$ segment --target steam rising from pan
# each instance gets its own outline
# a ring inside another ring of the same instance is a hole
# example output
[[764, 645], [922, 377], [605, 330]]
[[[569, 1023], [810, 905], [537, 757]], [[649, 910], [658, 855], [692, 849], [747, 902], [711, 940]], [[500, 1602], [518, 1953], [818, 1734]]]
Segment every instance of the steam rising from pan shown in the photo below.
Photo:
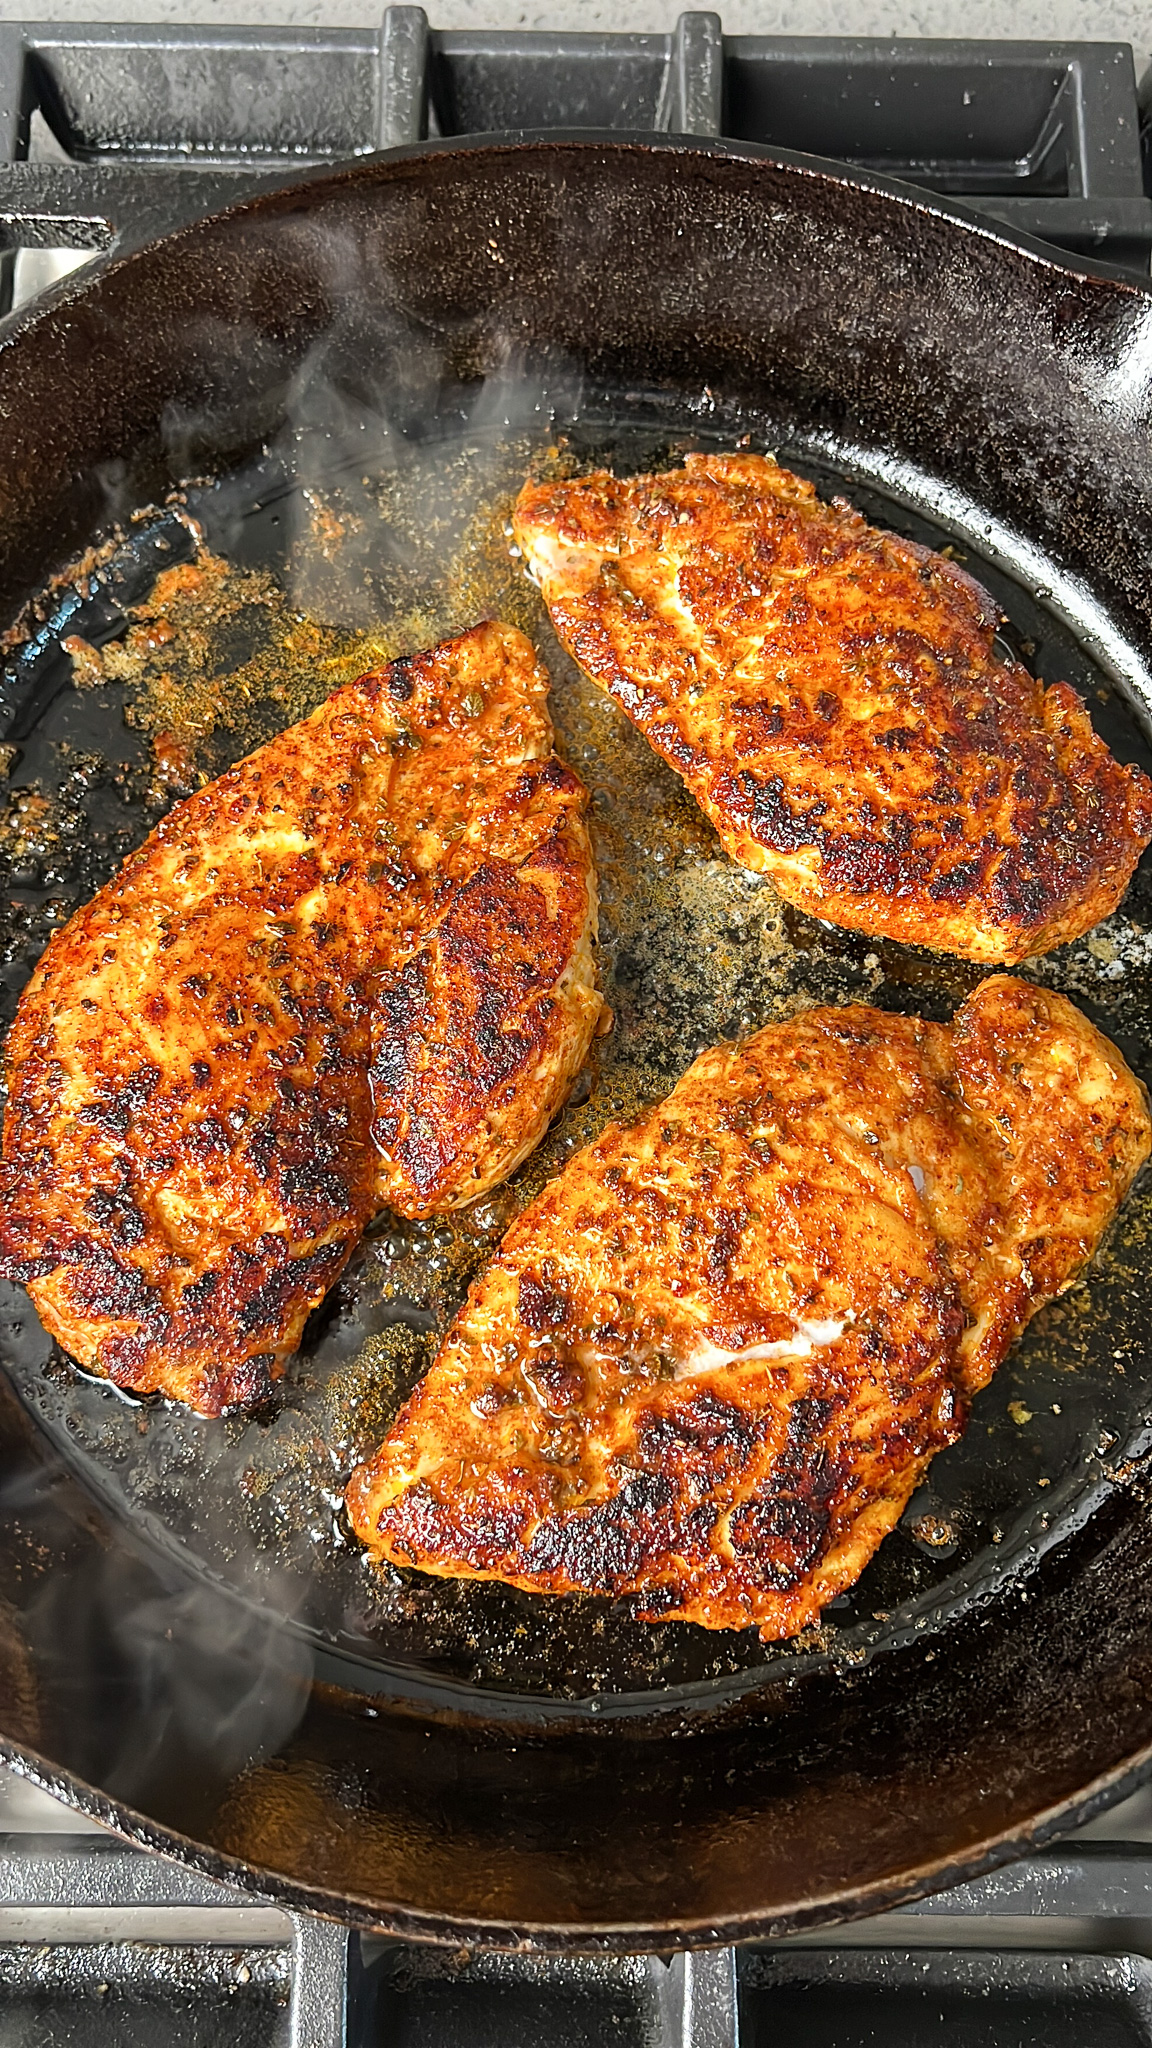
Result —
[[[184, 1823], [192, 1832], [209, 1826], [215, 1805], [235, 1778], [276, 1752], [293, 1733], [307, 1710], [315, 1654], [306, 1639], [282, 1627], [241, 1597], [221, 1597], [220, 1590], [129, 1538], [125, 1544], [91, 1553], [86, 1570], [69, 1581], [50, 1576], [19, 1613], [6, 1605], [0, 1617], [0, 1679], [19, 1723], [10, 1730], [34, 1750], [59, 1747], [61, 1734], [44, 1712], [42, 1679], [49, 1673], [56, 1713], [66, 1700], [75, 1770], [130, 1806], [142, 1801], [158, 1770], [182, 1787]], [[27, 1546], [74, 1547], [91, 1515], [66, 1466], [49, 1456], [0, 1483], [0, 1514], [22, 1529]], [[291, 1588], [284, 1589], [284, 1612], [291, 1611]]]

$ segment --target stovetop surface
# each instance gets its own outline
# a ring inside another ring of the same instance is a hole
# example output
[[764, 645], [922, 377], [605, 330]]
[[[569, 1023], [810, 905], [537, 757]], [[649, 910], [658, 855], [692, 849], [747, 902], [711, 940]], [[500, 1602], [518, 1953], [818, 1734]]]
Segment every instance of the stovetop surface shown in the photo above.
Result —
[[526, 2048], [824, 2048], [1067, 2048], [1145, 2048], [1152, 2040], [1152, 1786], [1053, 1848], [954, 1892], [848, 1927], [784, 1943], [690, 1957], [501, 1957], [375, 1942], [265, 1904], [117, 1842], [32, 1785], [0, 1770], [0, 2042], [143, 2048], [178, 2041], [203, 2048]]

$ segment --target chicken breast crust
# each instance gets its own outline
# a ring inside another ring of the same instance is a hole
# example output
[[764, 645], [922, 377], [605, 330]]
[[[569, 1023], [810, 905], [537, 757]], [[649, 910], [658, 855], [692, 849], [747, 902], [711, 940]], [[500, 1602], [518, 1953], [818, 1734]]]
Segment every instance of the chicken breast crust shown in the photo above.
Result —
[[1146, 1094], [1114, 1047], [1063, 997], [1001, 975], [983, 982], [948, 1026], [860, 1007], [817, 1009], [701, 1055], [665, 1101], [627, 1128], [612, 1126], [564, 1169], [513, 1225], [376, 1456], [353, 1473], [346, 1499], [355, 1530], [374, 1556], [439, 1574], [502, 1579], [532, 1591], [639, 1595], [640, 1616], [791, 1636], [856, 1579], [900, 1514], [933, 1455], [962, 1433], [969, 1404], [1035, 1310], [1068, 1285], [1089, 1257], [1151, 1148]]
[[1079, 936], [1116, 908], [1152, 831], [1152, 782], [1113, 759], [1069, 685], [1044, 686], [993, 647], [998, 610], [986, 592], [950, 560], [870, 525], [842, 499], [826, 505], [811, 485], [758, 454], [692, 454], [678, 471], [619, 479], [606, 472], [523, 488], [513, 530], [564, 646], [682, 777], [737, 862], [768, 874], [787, 901], [830, 923], [991, 963], [1013, 963]]
[[209, 1415], [266, 1391], [373, 1214], [386, 1206], [417, 1217], [473, 1200], [508, 1173], [539, 1139], [582, 1061], [601, 1006], [594, 984], [595, 884], [581, 783], [553, 754], [547, 677], [521, 633], [489, 622], [427, 653], [395, 661], [337, 690], [320, 708], [170, 812], [115, 879], [53, 938], [21, 1002], [7, 1045], [9, 1097], [0, 1170], [0, 1271], [27, 1286], [45, 1327], [79, 1363], [134, 1391], [159, 1391]]

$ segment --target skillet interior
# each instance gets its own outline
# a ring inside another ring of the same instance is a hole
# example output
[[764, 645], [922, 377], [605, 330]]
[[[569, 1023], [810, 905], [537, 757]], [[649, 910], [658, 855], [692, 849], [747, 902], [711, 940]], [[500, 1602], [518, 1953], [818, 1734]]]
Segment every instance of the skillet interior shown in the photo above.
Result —
[[[1131, 1455], [1152, 1390], [1134, 1327], [1136, 1255], [1146, 1242], [1152, 1184], [1129, 1206], [1090, 1283], [1034, 1323], [1026, 1341], [978, 1404], [967, 1437], [935, 1467], [857, 1587], [795, 1644], [763, 1647], [754, 1631], [719, 1633], [632, 1621], [627, 1601], [539, 1599], [500, 1587], [367, 1569], [340, 1507], [351, 1463], [371, 1452], [514, 1210], [611, 1117], [660, 1096], [704, 1046], [790, 1013], [797, 1002], [866, 1001], [945, 1016], [982, 977], [980, 968], [822, 928], [729, 863], [671, 774], [562, 654], [503, 536], [517, 482], [550, 457], [534, 436], [484, 426], [397, 450], [382, 422], [375, 451], [345, 448], [301, 487], [295, 464], [278, 455], [144, 523], [87, 585], [55, 591], [47, 627], [16, 657], [18, 784], [57, 795], [41, 829], [44, 853], [26, 851], [26, 811], [15, 801], [18, 875], [49, 874], [9, 896], [14, 948], [27, 929], [26, 963], [34, 961], [48, 904], [56, 920], [140, 838], [171, 796], [148, 772], [185, 676], [192, 712], [213, 729], [186, 748], [202, 773], [387, 649], [408, 652], [483, 615], [513, 617], [535, 636], [553, 675], [561, 748], [589, 779], [601, 881], [603, 982], [617, 1022], [609, 1042], [596, 1042], [576, 1101], [506, 1191], [473, 1213], [422, 1227], [382, 1217], [362, 1255], [313, 1320], [304, 1349], [257, 1416], [209, 1424], [179, 1408], [125, 1397], [77, 1372], [9, 1289], [5, 1359], [17, 1391], [83, 1480], [151, 1539], [335, 1653], [375, 1666], [374, 1687], [407, 1693], [447, 1681], [465, 1711], [495, 1692], [538, 1716], [586, 1709], [699, 1713], [775, 1677], [879, 1654], [915, 1629], [931, 1631], [1082, 1520], [1112, 1458]], [[1084, 1003], [1146, 1074], [1152, 1008], [1152, 856], [1121, 914], [1030, 971]], [[171, 636], [132, 678], [76, 689], [62, 640], [122, 631], [133, 593], [157, 564], [197, 556], [189, 513], [234, 568], [161, 614]], [[965, 550], [965, 561], [997, 586], [1008, 634], [1048, 680], [1075, 677], [1115, 751], [1152, 766], [1152, 752], [1102, 672], [1031, 596]], [[688, 421], [636, 393], [629, 414], [577, 418], [562, 439], [568, 460], [673, 461], [684, 443], [707, 443]], [[856, 477], [848, 486], [868, 512], [936, 546], [949, 535]], [[779, 444], [831, 493], [847, 482], [802, 443]], [[318, 649], [291, 630], [297, 603], [328, 628]]]
[[[533, 629], [557, 680], [553, 709], [569, 758], [596, 784], [610, 993], [620, 1020], [579, 1105], [520, 1179], [526, 1190], [611, 1113], [669, 1085], [701, 1044], [786, 1013], [793, 1001], [863, 999], [947, 1016], [977, 971], [782, 918], [770, 891], [733, 875], [672, 779], [574, 677], [500, 543], [506, 497], [561, 424], [573, 457], [634, 465], [746, 433], [901, 531], [956, 545], [1005, 606], [1014, 643], [1043, 676], [1074, 681], [1118, 754], [1148, 760], [1126, 696], [1139, 704], [1146, 642], [1132, 545], [1152, 511], [1133, 424], [1144, 301], [1134, 292], [1069, 275], [851, 184], [709, 157], [657, 151], [550, 148], [512, 158], [512, 187], [496, 153], [394, 164], [185, 237], [184, 265], [215, 286], [192, 336], [165, 305], [168, 387], [163, 411], [153, 336], [134, 375], [113, 357], [117, 321], [153, 319], [165, 294], [160, 249], [11, 344], [11, 434], [20, 435], [20, 387], [86, 337], [103, 447], [74, 445], [71, 499], [41, 493], [39, 530], [12, 518], [12, 587], [187, 471], [230, 464], [224, 483], [193, 488], [189, 503], [233, 563], [269, 565], [313, 615], [410, 645], [498, 609]], [[1035, 1688], [1042, 1678], [1019, 1615], [1046, 1585], [1079, 1593], [1104, 1536], [1144, 1539], [1131, 1485], [1152, 1396], [1141, 1273], [1149, 1204], [1137, 1194], [1087, 1288], [1041, 1318], [859, 1587], [816, 1639], [768, 1653], [753, 1639], [634, 1624], [622, 1609], [419, 1579], [376, 1589], [332, 1525], [338, 1459], [369, 1444], [455, 1302], [485, 1233], [382, 1232], [313, 1334], [276, 1415], [222, 1426], [124, 1403], [53, 1361], [34, 1318], [12, 1298], [3, 1355], [26, 1412], [11, 1423], [61, 1460], [60, 1488], [102, 1537], [80, 1575], [88, 1656], [60, 1658], [68, 1547], [52, 1535], [12, 1634], [37, 1708], [10, 1730], [154, 1817], [292, 1878], [427, 1913], [556, 1925], [758, 1915], [805, 1895], [833, 1912], [835, 1844], [853, 1867], [848, 1888], [920, 1863], [929, 1806], [931, 1854], [959, 1852], [1077, 1789], [1145, 1739], [1143, 1721], [1088, 1746], [1070, 1714], [989, 1776], [972, 1753], [976, 1735], [1003, 1742], [1024, 1701], [1005, 1699], [988, 1729], [963, 1691], [933, 1705], [932, 1663], [960, 1672], [976, 1641]], [[116, 690], [73, 691], [58, 644], [66, 632], [114, 632], [118, 606], [187, 533], [170, 515], [142, 524], [89, 585], [85, 611], [56, 590], [8, 677], [24, 780], [64, 791], [75, 825], [15, 882], [13, 990], [44, 939], [43, 899], [81, 900], [152, 821], [129, 765], [124, 798], [89, 758], [130, 760]], [[1143, 876], [1118, 919], [1035, 971], [1083, 1003], [1141, 1068], [1152, 983], [1151, 909]], [[585, 1867], [599, 1781], [591, 1730], [627, 1719], [636, 1810], [613, 1816], [611, 1871]], [[753, 1773], [762, 1853], [753, 1875], [715, 1863], [733, 1817], [714, 1768], [727, 1743]], [[153, 1726], [194, 1666], [206, 1780], [191, 1788]], [[472, 1760], [446, 1839], [396, 1817], [413, 1788], [422, 1807], [464, 1744]], [[896, 1789], [896, 1725], [920, 1730], [908, 1813], [869, 1802], [859, 1774]], [[546, 1861], [509, 1825], [527, 1787], [560, 1803]], [[258, 646], [270, 615], [214, 621], [213, 657], [226, 669]], [[263, 710], [229, 704], [205, 758], [213, 770], [251, 741]], [[991, 276], [1010, 271], [1013, 354], [982, 325]], [[926, 1724], [968, 1781], [950, 1805], [924, 1766]], [[29, 1491], [15, 1451], [13, 1533], [28, 1542]], [[10, 454], [61, 461], [61, 421], [40, 422], [46, 444]], [[108, 1665], [131, 1712], [117, 1731], [107, 1719]], [[852, 255], [857, 299], [845, 317], [842, 269]], [[67, 1697], [82, 1708], [68, 1738], [59, 1726]], [[652, 276], [634, 304], [637, 250]], [[507, 1723], [534, 1763], [516, 1766]]]

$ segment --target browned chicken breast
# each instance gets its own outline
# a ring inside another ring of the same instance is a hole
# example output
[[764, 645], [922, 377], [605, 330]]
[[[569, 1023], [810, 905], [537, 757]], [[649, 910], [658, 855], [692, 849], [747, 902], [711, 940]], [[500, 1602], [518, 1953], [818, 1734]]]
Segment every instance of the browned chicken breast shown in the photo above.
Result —
[[600, 1010], [590, 949], [596, 898], [581, 784], [553, 755], [546, 677], [521, 633], [488, 623], [452, 642], [369, 673], [171, 812], [115, 879], [53, 939], [23, 998], [7, 1044], [9, 1093], [0, 1176], [0, 1270], [26, 1285], [46, 1327], [79, 1362], [136, 1391], [158, 1390], [209, 1415], [259, 1394], [297, 1344], [306, 1318], [338, 1275], [371, 1215], [386, 1206], [419, 1216], [472, 1200], [506, 1174], [537, 1143], [583, 1057]]
[[1013, 963], [1080, 935], [1117, 907], [1152, 829], [1152, 782], [1112, 759], [1068, 685], [1043, 686], [992, 647], [998, 612], [985, 591], [951, 561], [868, 524], [843, 501], [825, 505], [810, 485], [761, 455], [692, 455], [680, 470], [622, 480], [602, 471], [573, 481], [525, 486], [515, 511], [515, 536], [542, 590], [560, 640], [684, 779], [736, 861], [768, 874], [787, 901], [834, 924], [991, 963]]
[[628, 1128], [610, 1127], [516, 1221], [375, 1458], [354, 1472], [346, 1497], [357, 1533], [375, 1555], [435, 1573], [504, 1579], [532, 1591], [638, 1594], [641, 1615], [792, 1635], [856, 1578], [901, 1513], [933, 1454], [962, 1432], [969, 1403], [1035, 1310], [1066, 1286], [1091, 1254], [1151, 1147], [1146, 1095], [1113, 1046], [1064, 998], [1002, 975], [984, 982], [947, 1027], [861, 1007], [818, 1009], [702, 1055], [664, 1102]]

